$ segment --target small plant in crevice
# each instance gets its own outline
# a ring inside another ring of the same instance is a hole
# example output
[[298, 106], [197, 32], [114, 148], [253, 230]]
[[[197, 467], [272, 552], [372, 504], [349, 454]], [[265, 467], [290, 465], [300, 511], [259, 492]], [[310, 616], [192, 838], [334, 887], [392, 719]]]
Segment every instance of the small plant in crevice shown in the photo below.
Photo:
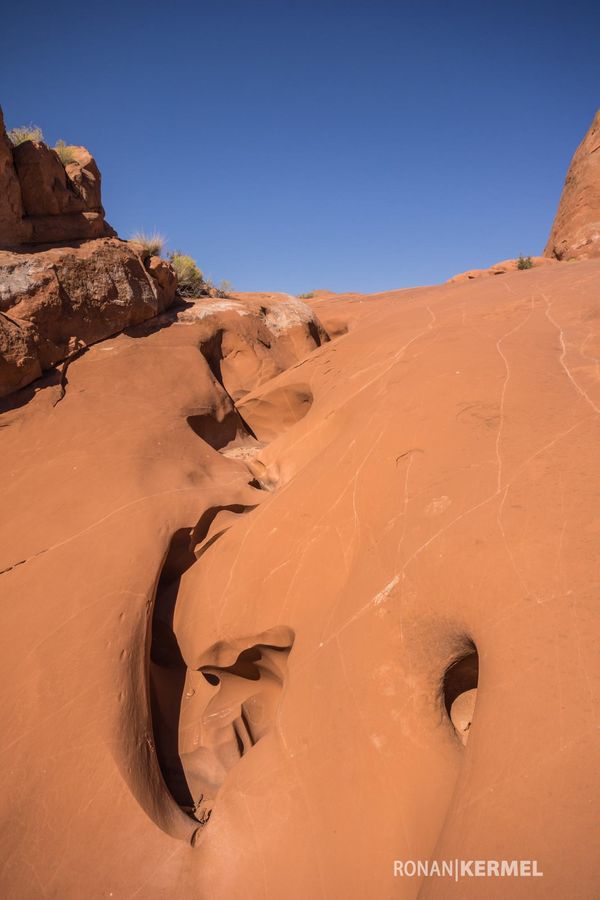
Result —
[[77, 159], [74, 153], [74, 145], [67, 145], [64, 140], [60, 139], [56, 143], [53, 149], [57, 154], [60, 160], [65, 167], [71, 163], [76, 162]]
[[200, 269], [193, 258], [178, 251], [174, 251], [167, 256], [177, 276], [178, 282], [178, 293], [183, 297], [195, 297], [205, 295], [210, 292], [212, 285], [206, 281]]
[[530, 255], [525, 257], [521, 254], [520, 254], [517, 260], [517, 270], [524, 270], [529, 269], [533, 267], [533, 263]]
[[314, 292], [305, 292], [307, 293], [302, 293], [298, 295], [298, 299], [304, 299], [302, 300], [310, 299], [314, 298], [315, 294]]
[[149, 234], [143, 231], [138, 231], [131, 236], [130, 241], [141, 245], [143, 256], [159, 256], [162, 254], [166, 241], [165, 237], [156, 231]]
[[16, 147], [27, 141], [43, 141], [44, 139], [42, 131], [40, 127], [32, 124], [25, 126], [19, 126], [9, 130], [7, 135], [13, 147]]

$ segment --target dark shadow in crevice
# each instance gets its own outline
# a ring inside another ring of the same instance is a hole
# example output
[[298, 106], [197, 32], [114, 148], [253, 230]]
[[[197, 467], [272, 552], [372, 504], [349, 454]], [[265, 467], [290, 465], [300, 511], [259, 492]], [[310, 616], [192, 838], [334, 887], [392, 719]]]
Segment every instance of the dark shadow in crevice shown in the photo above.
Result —
[[221, 363], [223, 358], [222, 345], [224, 329], [219, 329], [207, 339], [201, 343], [199, 349], [206, 360], [213, 375], [220, 385], [224, 388], [221, 367]]
[[[226, 505], [209, 507], [202, 515], [195, 526], [190, 532], [190, 546], [193, 548], [200, 544], [206, 537], [214, 520], [219, 513], [225, 511], [240, 515], [255, 509], [257, 505], [230, 504]], [[194, 555], [194, 559], [198, 558]]]
[[135, 339], [146, 337], [165, 329], [176, 323], [178, 314], [188, 308], [193, 307], [193, 303], [179, 297], [165, 310], [160, 312], [141, 323], [129, 326], [123, 329], [123, 333], [128, 337]]
[[274, 721], [285, 676], [287, 659], [294, 639], [291, 629], [279, 627], [252, 638], [215, 644], [200, 655], [207, 662], [196, 669], [189, 669], [183, 658], [174, 625], [175, 610], [181, 577], [196, 561], [193, 549], [197, 541], [205, 539], [218, 512], [225, 511], [241, 514], [254, 507], [231, 505], [208, 509], [193, 529], [182, 528], [174, 533], [158, 580], [150, 641], [149, 680], [153, 735], [157, 758], [164, 782], [173, 799], [185, 813], [203, 826], [208, 822], [217, 793], [228, 772], [270, 729]]
[[174, 613], [181, 577], [196, 561], [191, 544], [191, 529], [181, 528], [173, 534], [157, 585], [152, 621], [149, 670], [150, 699], [152, 722], [157, 759], [165, 782], [178, 805], [185, 807], [191, 805], [191, 797], [179, 755], [178, 734], [181, 696], [184, 689], [187, 668], [182, 656], [173, 628]]
[[447, 667], [443, 679], [443, 699], [445, 708], [449, 718], [453, 703], [459, 695], [473, 689], [477, 688], [479, 673], [479, 661], [477, 649], [470, 638], [464, 652]]
[[[257, 741], [251, 722], [243, 719], [241, 705], [246, 698], [247, 690], [239, 692], [237, 685], [253, 685], [250, 694], [258, 692], [271, 697], [273, 685], [280, 682], [280, 667], [269, 662], [272, 653], [288, 655], [289, 647], [250, 645], [235, 651], [234, 663], [227, 666], [203, 666], [197, 673], [187, 668], [173, 624], [181, 578], [219, 537], [228, 530], [229, 524], [210, 536], [210, 530], [220, 512], [241, 515], [255, 508], [238, 503], [208, 508], [193, 528], [179, 528], [172, 536], [157, 583], [149, 644], [149, 695], [154, 743], [158, 764], [165, 784], [172, 797], [182, 810], [203, 825], [208, 821], [213, 797], [230, 764]], [[185, 767], [182, 760], [182, 733], [189, 733], [189, 707], [187, 723], [181, 720], [184, 702], [196, 692], [189, 684], [190, 677], [200, 679], [210, 691], [199, 711], [198, 729], [209, 738], [204, 746], [199, 739], [202, 759], [198, 770], [198, 754], [187, 751]], [[220, 698], [223, 684], [227, 686], [223, 709], [212, 720], [208, 705], [213, 698], [211, 690], [217, 687]], [[221, 772], [222, 776], [211, 775], [207, 778], [206, 759]], [[237, 711], [232, 722], [223, 721], [229, 716], [231, 701]], [[218, 649], [207, 657], [218, 659], [223, 647], [219, 644]], [[227, 728], [236, 741], [233, 755]], [[203, 709], [207, 714], [210, 725], [203, 727]], [[274, 631], [275, 639], [279, 641], [282, 631]], [[242, 751], [237, 743], [236, 735], [242, 741]], [[288, 640], [289, 631], [285, 630], [283, 641]], [[225, 743], [220, 730], [225, 727]], [[224, 746], [224, 757], [219, 756]]]
[[320, 347], [322, 343], [321, 336], [318, 328], [315, 322], [312, 319], [308, 324], [308, 329], [311, 336], [315, 343], [316, 347]]
[[187, 423], [195, 434], [216, 450], [220, 450], [240, 437], [245, 431], [244, 424], [236, 410], [231, 410], [219, 421], [215, 415], [210, 413], [188, 416]]

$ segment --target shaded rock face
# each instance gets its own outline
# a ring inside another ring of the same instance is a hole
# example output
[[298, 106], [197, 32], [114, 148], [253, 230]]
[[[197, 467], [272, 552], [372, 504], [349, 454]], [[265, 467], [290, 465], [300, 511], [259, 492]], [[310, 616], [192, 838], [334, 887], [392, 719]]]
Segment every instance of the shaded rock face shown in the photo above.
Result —
[[[56, 385], [0, 417], [0, 509], [0, 583], [2, 598], [0, 807], [7, 823], [3, 836], [3, 887], [6, 897], [114, 897], [302, 900], [306, 898], [476, 900], [593, 898], [600, 893], [600, 859], [596, 850], [600, 748], [597, 736], [600, 672], [598, 603], [600, 323], [597, 313], [600, 259], [577, 266], [547, 266], [478, 281], [314, 303], [350, 324], [348, 332], [281, 369], [253, 368], [244, 353], [206, 355], [217, 336], [277, 355], [286, 336], [269, 327], [285, 298], [254, 298], [259, 307], [204, 301], [96, 345], [70, 365], [65, 396], [55, 405]], [[394, 879], [393, 860], [537, 859], [544, 878]], [[251, 373], [261, 382], [235, 403], [225, 384], [242, 389]]]
[[64, 167], [56, 152], [42, 142], [26, 141], [13, 149], [7, 137], [0, 110], [0, 246], [12, 247], [24, 244], [49, 244], [113, 236], [117, 233], [105, 222], [101, 199], [101, 178], [99, 170], [91, 154], [83, 147], [72, 148], [73, 161]]
[[162, 284], [147, 271], [141, 258], [129, 244], [113, 239], [87, 241], [78, 247], [56, 248], [29, 254], [0, 251], [0, 397], [30, 383], [45, 370], [81, 349], [125, 328], [142, 322], [157, 315], [173, 302], [176, 286], [164, 271]]
[[153, 256], [148, 259], [144, 259], [144, 263], [147, 270], [155, 282], [159, 296], [161, 308], [165, 309], [171, 305], [174, 301], [177, 289], [177, 277], [171, 265], [166, 261], [157, 256]]
[[559, 205], [548, 242], [543, 255], [561, 260], [568, 259], [582, 259], [600, 256], [600, 109], [596, 114], [589, 130], [576, 151], [568, 170]]
[[30, 237], [30, 230], [23, 221], [24, 211], [20, 184], [15, 171], [13, 159], [13, 149], [6, 133], [2, 111], [0, 107], [0, 246], [6, 246], [17, 245], [27, 241]]

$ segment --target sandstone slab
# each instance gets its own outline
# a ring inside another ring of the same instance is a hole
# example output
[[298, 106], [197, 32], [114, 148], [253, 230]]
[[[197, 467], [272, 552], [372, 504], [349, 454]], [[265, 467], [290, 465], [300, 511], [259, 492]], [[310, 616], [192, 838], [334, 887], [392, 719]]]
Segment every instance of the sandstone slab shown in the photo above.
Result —
[[[200, 351], [235, 315], [247, 345], [266, 338], [252, 323], [270, 313], [227, 309], [199, 304], [96, 345], [69, 366], [67, 391], [58, 405], [52, 384], [0, 418], [3, 467], [0, 577], [3, 599], [1, 794], [7, 827], [1, 836], [6, 896], [100, 896], [299, 900], [309, 897], [479, 899], [482, 880], [393, 878], [394, 859], [538, 859], [544, 878], [485, 879], [486, 899], [596, 897], [600, 865], [595, 849], [600, 763], [597, 724], [600, 683], [597, 545], [600, 499], [597, 459], [600, 423], [600, 259], [571, 266], [556, 265], [458, 284], [315, 302], [350, 325], [347, 334], [326, 342], [233, 401], [217, 362]], [[244, 373], [256, 372], [235, 349], [227, 356], [232, 386], [237, 355]]]

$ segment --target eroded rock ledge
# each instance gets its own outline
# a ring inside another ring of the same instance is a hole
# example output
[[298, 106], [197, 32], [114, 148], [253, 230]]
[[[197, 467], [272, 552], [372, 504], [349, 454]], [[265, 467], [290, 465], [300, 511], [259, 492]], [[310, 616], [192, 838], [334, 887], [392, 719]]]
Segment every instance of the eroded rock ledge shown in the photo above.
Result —
[[42, 141], [27, 140], [15, 147], [11, 145], [5, 130], [3, 115], [0, 107], [0, 248], [12, 248], [24, 245], [29, 246], [116, 236], [114, 229], [106, 222], [101, 200], [101, 173], [91, 153], [84, 147], [70, 147], [71, 161], [64, 167], [57, 153]]
[[30, 253], [0, 250], [0, 396], [4, 396], [29, 384], [50, 367], [87, 346], [131, 326], [136, 325], [164, 311], [174, 301], [176, 281], [167, 263], [158, 259], [152, 269], [131, 244], [115, 239], [100, 239], [69, 247], [57, 247]]

